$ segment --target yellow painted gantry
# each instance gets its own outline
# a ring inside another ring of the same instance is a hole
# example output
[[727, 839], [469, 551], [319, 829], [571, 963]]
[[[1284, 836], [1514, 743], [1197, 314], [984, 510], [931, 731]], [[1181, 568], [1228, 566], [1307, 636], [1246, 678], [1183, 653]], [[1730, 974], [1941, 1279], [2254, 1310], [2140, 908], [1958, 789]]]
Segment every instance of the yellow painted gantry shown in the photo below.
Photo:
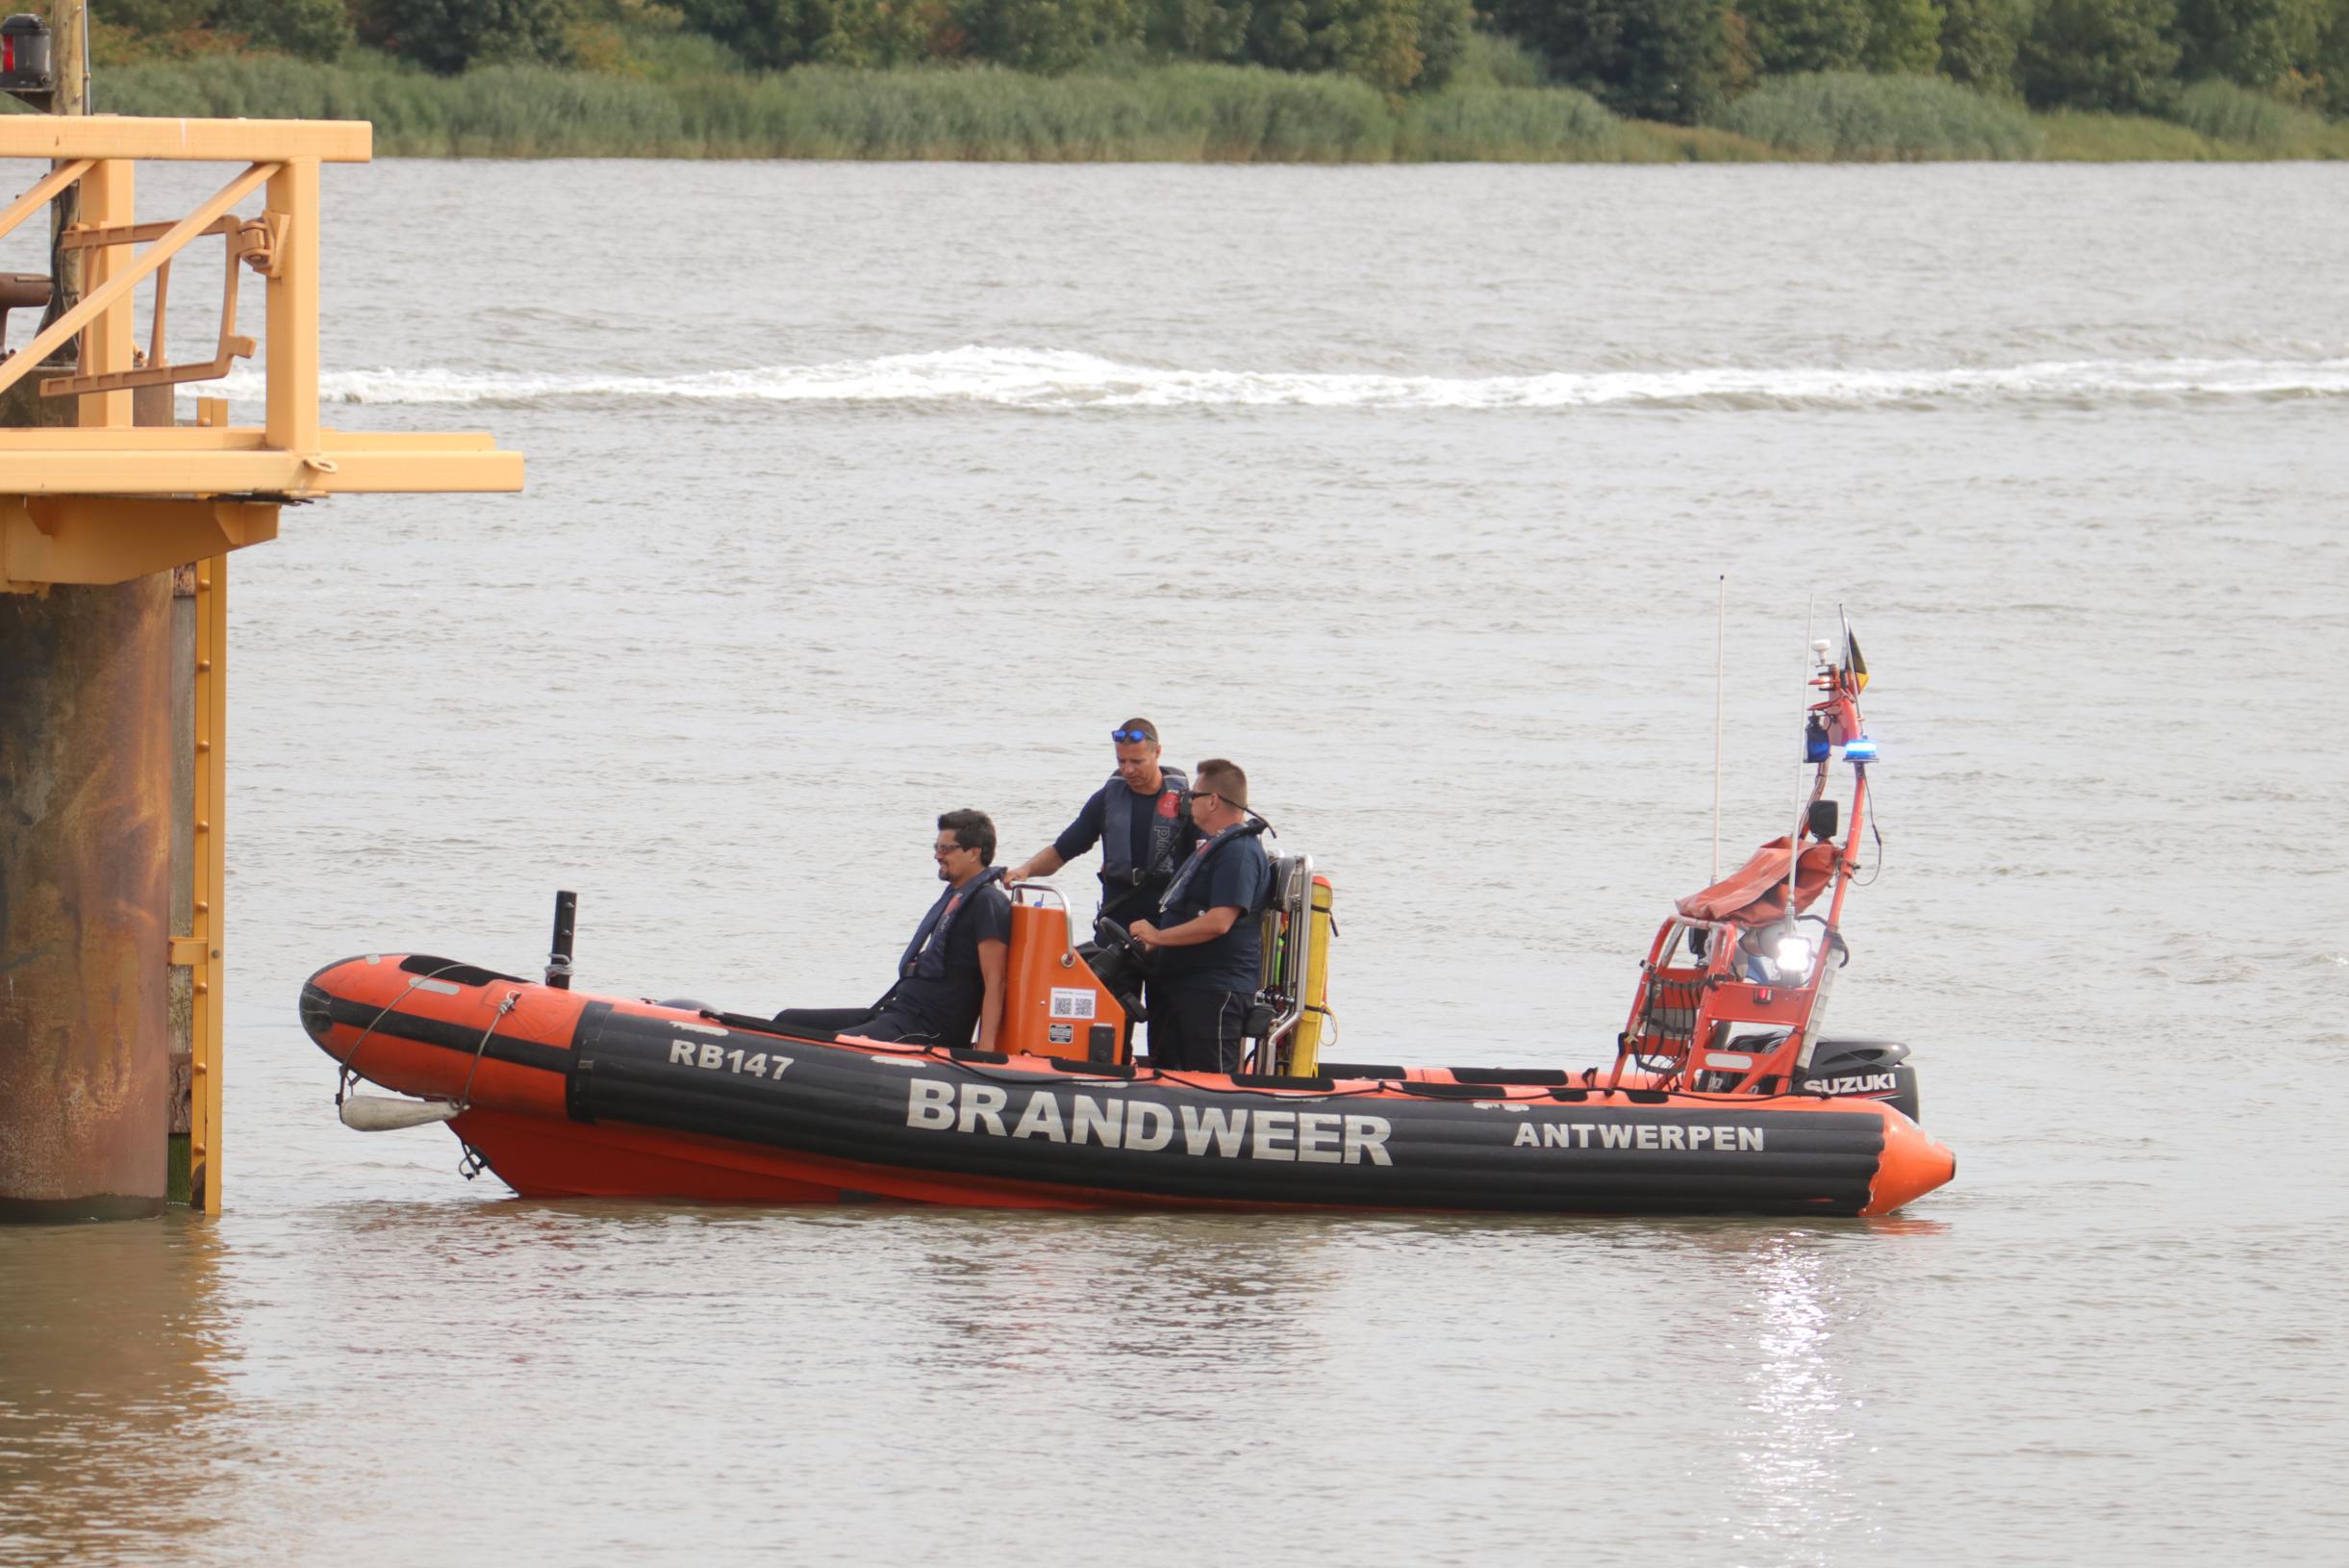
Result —
[[[0, 158], [49, 163], [0, 214], [0, 238], [78, 187], [79, 217], [59, 237], [62, 249], [83, 257], [81, 298], [0, 365], [0, 393], [34, 375], [40, 397], [74, 401], [72, 424], [0, 430], [0, 592], [44, 593], [51, 584], [113, 584], [196, 562], [194, 886], [190, 935], [173, 940], [167, 961], [193, 971], [191, 1175], [194, 1201], [211, 1213], [220, 1208], [221, 990], [227, 552], [277, 537], [280, 503], [343, 493], [519, 491], [524, 462], [484, 434], [366, 434], [325, 428], [319, 421], [320, 164], [369, 161], [373, 127], [365, 122], [25, 115], [0, 115]], [[198, 239], [223, 239], [223, 300], [216, 350], [210, 360], [168, 364], [164, 337], [172, 265]], [[265, 385], [262, 426], [230, 426], [224, 401], [201, 398], [197, 424], [137, 426], [132, 410], [138, 389], [215, 380], [259, 349]], [[180, 217], [141, 222], [135, 210], [136, 168], [141, 160], [242, 164], [213, 195]], [[236, 306], [240, 264], [267, 280], [263, 342], [237, 333]], [[136, 340], [137, 294], [147, 287], [149, 333], [143, 350]], [[70, 342], [79, 350], [70, 374], [49, 362]], [[249, 218], [235, 210], [258, 192], [264, 205]]]

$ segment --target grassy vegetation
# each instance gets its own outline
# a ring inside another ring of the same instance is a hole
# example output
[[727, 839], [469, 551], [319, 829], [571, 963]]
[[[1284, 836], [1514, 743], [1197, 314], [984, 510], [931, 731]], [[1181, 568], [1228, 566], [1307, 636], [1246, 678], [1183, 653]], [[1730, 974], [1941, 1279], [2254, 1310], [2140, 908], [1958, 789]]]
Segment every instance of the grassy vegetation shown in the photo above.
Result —
[[[2196, 97], [2206, 90], [2199, 87], [2185, 93], [2169, 118], [2087, 113], [2062, 112], [2034, 117], [2045, 131], [2047, 160], [2082, 162], [2167, 161], [2191, 162], [2295, 159], [2326, 160], [2349, 158], [2349, 126], [2261, 99], [2259, 117], [2242, 117], [2238, 109], [2222, 105], [2215, 114]], [[2280, 109], [2287, 118], [2268, 118], [2264, 108]], [[2232, 96], [2241, 89], [2224, 87], [2223, 93]], [[2198, 125], [2192, 117], [2199, 112], [2205, 116]]]
[[1717, 117], [1718, 127], [1805, 158], [1842, 161], [2009, 160], [2037, 158], [2044, 150], [2044, 137], [2023, 109], [1964, 89], [1943, 78], [1834, 72], [1775, 77], [1727, 107]]
[[859, 71], [809, 65], [785, 74], [733, 73], [648, 80], [522, 66], [488, 66], [455, 79], [398, 69], [355, 70], [286, 60], [215, 59], [117, 68], [99, 84], [104, 107], [124, 114], [370, 118], [380, 155], [721, 157], [1104, 161], [1365, 162], [1445, 160], [1653, 161], [1679, 155], [1574, 90], [1474, 85], [1397, 105], [1359, 79], [1197, 63], [1042, 78], [990, 66]]
[[1661, 122], [1640, 120], [1629, 122], [1645, 137], [1666, 149], [1668, 160], [1700, 163], [1798, 162], [1796, 155], [1747, 136], [1711, 126], [1683, 126]]
[[2185, 89], [2167, 117], [2219, 145], [2248, 149], [2251, 156], [2266, 158], [2336, 158], [2349, 156], [2349, 125], [2328, 122], [2323, 116], [2226, 82], [2207, 81]]
[[1672, 155], [1667, 146], [1606, 111], [1594, 99], [1575, 89], [1516, 87], [1456, 87], [1408, 103], [1396, 139], [1397, 157], [1413, 162], [1511, 161], [1516, 162], [1656, 162]]
[[986, 65], [860, 71], [809, 65], [782, 74], [728, 70], [717, 60], [678, 59], [670, 69], [644, 78], [505, 64], [442, 78], [356, 53], [339, 64], [228, 55], [113, 67], [96, 79], [98, 106], [109, 113], [371, 119], [379, 156], [786, 158], [1356, 163], [1438, 161], [1622, 162], [2043, 158], [2101, 160], [2349, 157], [2349, 127], [2229, 87], [2198, 87], [2182, 94], [2173, 119], [2085, 114], [2035, 114], [1934, 78], [1826, 75], [1775, 79], [1733, 104], [1710, 126], [1689, 128], [1617, 118], [1584, 92], [1539, 85], [1536, 63], [1514, 44], [1478, 39], [1446, 90], [1397, 100], [1355, 79], [1215, 64], [1118, 65], [1048, 78]]
[[2086, 112], [2060, 111], [2036, 117], [2046, 137], [2045, 159], [2073, 162], [2209, 161], [2225, 156], [2210, 140], [2184, 125], [2146, 116]]
[[764, 157], [968, 160], [1376, 162], [1392, 158], [1399, 118], [1381, 93], [1353, 78], [1292, 75], [1251, 67], [1184, 64], [1115, 75], [1031, 76], [991, 66], [863, 72], [813, 65], [783, 74], [734, 73], [656, 81], [527, 66], [487, 66], [453, 79], [391, 68], [361, 70], [284, 60], [209, 60], [117, 68], [99, 82], [100, 103], [112, 113], [366, 118], [375, 122], [379, 156]]

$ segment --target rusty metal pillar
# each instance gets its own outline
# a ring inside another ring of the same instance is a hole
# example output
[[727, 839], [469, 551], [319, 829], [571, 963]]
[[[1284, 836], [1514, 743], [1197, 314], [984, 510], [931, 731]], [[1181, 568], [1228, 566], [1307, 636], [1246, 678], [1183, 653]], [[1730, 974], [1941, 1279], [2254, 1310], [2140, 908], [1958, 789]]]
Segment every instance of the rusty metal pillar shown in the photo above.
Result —
[[112, 586], [56, 586], [44, 594], [0, 594], [0, 1218], [64, 1219], [155, 1213], [164, 1201], [169, 1080], [165, 1019], [171, 813], [170, 779], [171, 576], [164, 572]]
[[[83, 1219], [157, 1213], [164, 1202], [170, 1084], [165, 1021], [171, 847], [171, 576], [164, 572], [108, 586], [56, 586], [41, 594], [0, 594], [0, 1219]], [[61, 5], [61, 113], [87, 113], [82, 4]], [[132, 220], [129, 164], [93, 170], [91, 221]], [[20, 383], [0, 423], [25, 425], [69, 421], [73, 407]], [[109, 267], [53, 249], [53, 272], [63, 275], [49, 313], [68, 309]], [[82, 368], [128, 366], [130, 349], [119, 322], [85, 335]], [[130, 399], [119, 394], [79, 399], [82, 423], [128, 422]], [[78, 218], [82, 192], [70, 188], [52, 212], [58, 229]]]

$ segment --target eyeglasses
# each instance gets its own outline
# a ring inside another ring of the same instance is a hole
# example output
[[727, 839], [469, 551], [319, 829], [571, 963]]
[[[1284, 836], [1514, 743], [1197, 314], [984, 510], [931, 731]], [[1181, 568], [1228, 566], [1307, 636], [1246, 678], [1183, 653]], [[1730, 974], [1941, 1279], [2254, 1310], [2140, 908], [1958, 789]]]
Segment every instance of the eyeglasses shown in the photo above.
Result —
[[1110, 731], [1113, 742], [1124, 744], [1154, 744], [1157, 737], [1149, 731], [1137, 728], [1121, 728]]

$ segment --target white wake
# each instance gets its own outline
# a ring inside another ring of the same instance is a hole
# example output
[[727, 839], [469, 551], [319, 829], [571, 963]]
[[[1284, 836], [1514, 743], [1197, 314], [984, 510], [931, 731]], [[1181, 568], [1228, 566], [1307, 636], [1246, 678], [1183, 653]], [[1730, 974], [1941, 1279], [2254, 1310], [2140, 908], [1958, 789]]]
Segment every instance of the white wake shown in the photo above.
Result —
[[[2113, 402], [2326, 397], [2349, 394], [2349, 359], [2273, 360], [2175, 359], [2058, 361], [2008, 366], [1902, 369], [1795, 366], [1581, 370], [1470, 377], [1158, 367], [1122, 363], [1083, 352], [974, 346], [834, 363], [648, 376], [477, 371], [432, 367], [387, 367], [329, 372], [320, 381], [327, 400], [357, 404], [520, 404], [560, 402], [914, 403], [1043, 410], [1286, 407], [1422, 410], [1576, 409], [1647, 405], [1692, 407], [1867, 407], [2028, 401], [2091, 406]], [[261, 395], [258, 369], [241, 367], [226, 385], [232, 398]]]

